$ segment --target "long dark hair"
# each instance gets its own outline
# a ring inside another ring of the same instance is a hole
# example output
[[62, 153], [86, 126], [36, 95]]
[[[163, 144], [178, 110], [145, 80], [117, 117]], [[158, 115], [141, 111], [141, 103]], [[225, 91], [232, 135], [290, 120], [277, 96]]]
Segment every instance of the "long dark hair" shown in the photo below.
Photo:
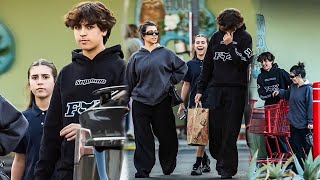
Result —
[[[31, 64], [28, 70], [27, 76], [28, 80], [28, 85], [29, 87], [29, 83], [30, 71], [32, 67], [37, 66], [43, 65], [49, 67], [52, 71], [52, 75], [54, 79], [54, 81], [56, 81], [57, 75], [57, 70], [54, 64], [51, 62], [45, 59], [40, 59], [36, 61]], [[33, 93], [31, 92], [33, 91], [30, 91], [29, 96], [29, 102], [27, 107], [28, 109], [32, 107], [34, 100], [35, 102], [35, 97]]]

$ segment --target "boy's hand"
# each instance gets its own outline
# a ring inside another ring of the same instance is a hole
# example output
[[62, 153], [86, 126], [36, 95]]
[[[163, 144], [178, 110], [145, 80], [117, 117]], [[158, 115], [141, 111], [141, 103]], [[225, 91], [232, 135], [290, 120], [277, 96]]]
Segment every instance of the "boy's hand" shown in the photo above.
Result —
[[279, 95], [279, 91], [274, 91], [272, 94], [273, 98], [274, 97]]
[[60, 136], [64, 136], [67, 140], [67, 141], [71, 141], [75, 139], [76, 138], [76, 134], [77, 130], [81, 128], [81, 125], [76, 123], [72, 123], [68, 125], [63, 128], [60, 132]]
[[223, 40], [225, 45], [227, 45], [231, 43], [232, 43], [233, 39], [233, 33], [235, 32], [230, 32], [232, 33], [228, 32], [224, 35]]

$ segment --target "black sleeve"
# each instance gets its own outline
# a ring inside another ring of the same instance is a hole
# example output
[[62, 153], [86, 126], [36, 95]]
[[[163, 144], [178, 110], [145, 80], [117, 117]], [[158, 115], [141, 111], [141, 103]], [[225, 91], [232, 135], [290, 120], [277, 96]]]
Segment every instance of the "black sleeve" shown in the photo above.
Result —
[[263, 79], [261, 75], [261, 73], [258, 77], [257, 82], [257, 86], [259, 97], [263, 100], [267, 100], [267, 99], [272, 97], [272, 92], [269, 91], [268, 93], [265, 89], [265, 85], [263, 81]]
[[43, 134], [40, 146], [39, 159], [35, 167], [35, 179], [38, 180], [50, 179], [54, 171], [56, 162], [60, 158], [61, 152], [60, 150], [63, 139], [60, 135], [60, 131], [63, 127], [63, 115], [62, 110], [61, 91], [60, 87], [61, 81], [61, 73], [60, 73], [57, 80], [56, 84], [55, 84], [52, 96], [45, 120]]
[[185, 62], [178, 56], [175, 53], [171, 52], [172, 64], [172, 73], [171, 80], [173, 84], [176, 84], [180, 82], [184, 77], [187, 72], [188, 68]]
[[190, 63], [186, 63], [188, 68], [186, 75], [184, 76], [183, 81], [190, 82], [192, 81], [192, 75], [191, 68], [189, 67], [191, 67]]
[[283, 78], [286, 89], [287, 88], [292, 84], [292, 80], [290, 78], [290, 74], [284, 70], [281, 70], [281, 77]]
[[239, 45], [235, 45], [232, 43], [228, 44], [227, 47], [229, 52], [231, 56], [233, 61], [231, 62], [236, 63], [241, 63], [250, 64], [252, 61], [253, 56], [252, 45], [252, 37], [248, 34], [246, 34], [246, 36], [242, 38], [241, 42], [239, 42], [238, 41]]
[[27, 141], [26, 134], [21, 140], [19, 143], [13, 151], [13, 152], [22, 154], [26, 154]]
[[214, 63], [213, 59], [214, 51], [213, 46], [215, 34], [211, 37], [211, 38], [209, 42], [206, 54], [204, 60], [202, 68], [197, 86], [197, 93], [203, 94], [204, 91], [212, 77], [212, 72], [214, 68]]
[[311, 85], [307, 87], [306, 96], [306, 102], [307, 118], [308, 124], [313, 124], [313, 90]]
[[282, 89], [279, 90], [279, 97], [283, 98], [287, 100], [289, 100], [290, 96], [291, 86], [288, 86], [290, 87], [286, 90]]
[[126, 70], [126, 78], [128, 86], [128, 94], [130, 98], [131, 94], [131, 93], [136, 84], [137, 80], [137, 75], [135, 71], [135, 62], [134, 55], [130, 57]]
[[22, 113], [15, 108], [17, 107], [14, 106], [4, 98], [0, 95], [0, 156], [3, 156], [11, 152], [18, 145], [20, 141], [23, 137], [28, 127], [28, 123], [26, 119]]
[[117, 85], [127, 85], [126, 72], [126, 64], [124, 60], [121, 60], [120, 69], [119, 81]]
[[[127, 85], [128, 83], [127, 84], [126, 69], [126, 63], [125, 61], [121, 59], [120, 62], [121, 62], [119, 66], [120, 66], [120, 74], [115, 75], [119, 77], [117, 82], [118, 83], [113, 85], [116, 86]], [[124, 102], [124, 104], [127, 104], [128, 103], [130, 99], [129, 98], [128, 92], [126, 90], [126, 94], [123, 96], [121, 96], [122, 102]], [[117, 68], [116, 66], [115, 68]], [[128, 91], [128, 88], [127, 89]]]

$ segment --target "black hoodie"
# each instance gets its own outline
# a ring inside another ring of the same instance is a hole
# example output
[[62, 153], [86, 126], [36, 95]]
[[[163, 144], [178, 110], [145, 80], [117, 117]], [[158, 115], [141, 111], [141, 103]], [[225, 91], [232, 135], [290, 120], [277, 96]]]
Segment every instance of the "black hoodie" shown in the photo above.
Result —
[[138, 51], [131, 56], [129, 60], [127, 71], [127, 77], [130, 97], [134, 100], [148, 105], [153, 106], [157, 104], [167, 97], [170, 85], [170, 82], [176, 84], [180, 82], [183, 78], [186, 73], [188, 68], [185, 63], [174, 53], [163, 46], [159, 46], [150, 52], [143, 47]]
[[59, 135], [62, 128], [72, 123], [79, 123], [79, 114], [80, 114], [96, 102], [99, 102], [99, 97], [92, 95], [92, 92], [97, 89], [110, 86], [125, 85], [125, 71], [126, 67], [120, 45], [118, 45], [106, 49], [98, 54], [91, 60], [82, 54], [82, 50], [74, 50], [72, 53], [72, 63], [64, 67], [59, 74], [56, 82], [44, 125], [44, 131], [41, 143], [39, 159], [38, 163], [36, 164], [35, 171], [36, 180], [40, 180], [49, 179], [56, 167], [58, 179], [64, 179], [73, 175], [74, 153], [75, 141], [65, 141], [67, 140]]
[[269, 105], [278, 103], [280, 101], [280, 97], [279, 96], [273, 97], [272, 94], [275, 91], [279, 91], [279, 89], [282, 89], [287, 90], [290, 85], [293, 82], [290, 80], [290, 76], [289, 73], [282, 69], [278, 68], [278, 66], [275, 62], [270, 70], [271, 71], [266, 71], [262, 68], [261, 67], [261, 72], [258, 76], [257, 83], [258, 92], [259, 96], [262, 100], [265, 100], [265, 105]]
[[198, 84], [198, 93], [202, 94], [207, 84], [208, 88], [215, 86], [220, 87], [247, 86], [248, 78], [248, 66], [251, 62], [252, 56], [252, 39], [249, 33], [245, 32], [246, 28], [244, 24], [243, 26], [235, 31], [233, 35], [233, 42], [226, 46], [224, 43], [223, 38], [226, 33], [220, 30], [213, 34], [209, 42], [208, 48], [204, 60], [200, 80]]

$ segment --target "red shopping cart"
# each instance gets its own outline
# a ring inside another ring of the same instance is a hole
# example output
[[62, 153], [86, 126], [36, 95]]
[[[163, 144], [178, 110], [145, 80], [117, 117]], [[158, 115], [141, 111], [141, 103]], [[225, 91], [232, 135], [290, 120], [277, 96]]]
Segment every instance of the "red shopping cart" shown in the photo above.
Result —
[[[289, 142], [290, 132], [290, 125], [288, 119], [288, 113], [289, 109], [288, 104], [285, 100], [281, 100], [278, 104], [262, 106], [263, 107], [254, 107], [254, 105], [258, 100], [251, 100], [251, 110], [250, 121], [248, 127], [248, 132], [250, 133], [263, 135], [265, 139], [268, 152], [272, 156], [265, 159], [258, 159], [257, 161], [258, 163], [277, 162], [282, 158], [282, 161], [285, 162], [293, 153], [292, 149]], [[284, 137], [286, 143], [290, 151], [289, 153], [281, 153], [279, 143], [277, 137]], [[277, 152], [273, 153], [267, 139], [269, 138], [274, 138], [275, 140]]]

